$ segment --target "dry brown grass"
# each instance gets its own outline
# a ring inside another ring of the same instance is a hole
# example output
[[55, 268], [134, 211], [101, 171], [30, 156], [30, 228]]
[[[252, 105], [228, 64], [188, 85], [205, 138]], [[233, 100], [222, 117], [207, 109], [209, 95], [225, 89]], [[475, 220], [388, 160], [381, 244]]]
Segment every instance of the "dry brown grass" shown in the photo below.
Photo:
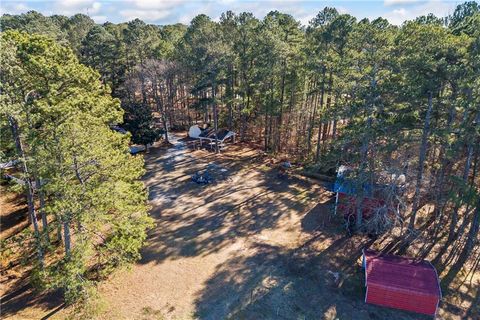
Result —
[[[374, 240], [363, 236], [348, 237], [342, 228], [342, 220], [332, 215], [331, 194], [319, 183], [297, 176], [292, 176], [287, 180], [279, 180], [275, 171], [260, 151], [236, 144], [220, 155], [204, 150], [191, 151], [176, 147], [170, 149], [154, 148], [145, 156], [147, 173], [144, 179], [149, 189], [152, 213], [157, 225], [150, 231], [148, 244], [142, 251], [142, 259], [129, 270], [121, 270], [99, 286], [99, 292], [106, 305], [105, 310], [98, 318], [103, 319], [363, 319], [430, 319], [418, 315], [364, 304], [363, 272], [359, 260], [362, 248], [367, 246], [378, 249], [386, 249], [396, 241], [395, 233]], [[474, 274], [472, 285], [465, 281], [457, 291], [458, 295], [449, 295], [441, 305], [441, 319], [473, 319], [478, 313], [469, 313], [478, 297], [478, 274]], [[225, 170], [224, 179], [213, 184], [202, 186], [190, 181], [190, 175], [214, 162]], [[38, 318], [53, 310], [30, 304], [17, 312], [12, 318], [28, 318], [33, 314]], [[423, 247], [416, 243], [405, 253], [413, 255], [420, 253]], [[64, 318], [72, 310], [64, 310], [55, 314], [53, 318]], [[425, 256], [430, 259], [435, 252], [430, 250]]]

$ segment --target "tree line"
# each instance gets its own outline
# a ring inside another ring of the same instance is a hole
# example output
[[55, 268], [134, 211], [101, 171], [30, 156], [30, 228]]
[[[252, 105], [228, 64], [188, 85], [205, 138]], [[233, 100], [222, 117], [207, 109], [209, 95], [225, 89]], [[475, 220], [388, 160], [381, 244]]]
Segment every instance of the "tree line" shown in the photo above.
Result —
[[[456, 248], [456, 265], [461, 267], [477, 248], [480, 217], [478, 178], [480, 107], [480, 8], [475, 1], [459, 4], [451, 16], [439, 18], [429, 14], [395, 27], [383, 18], [359, 20], [348, 14], [341, 14], [334, 8], [324, 8], [304, 27], [290, 15], [273, 10], [261, 20], [250, 13], [225, 12], [217, 22], [205, 15], [197, 15], [189, 25], [178, 24], [162, 26], [147, 24], [138, 19], [126, 23], [97, 25], [86, 15], [46, 17], [35, 12], [18, 15], [2, 15], [1, 22], [3, 31], [13, 29], [47, 36], [58, 49], [70, 47], [72, 58], [98, 71], [102, 85], [94, 90], [111, 90], [111, 96], [119, 100], [124, 111], [126, 126], [130, 126], [135, 142], [148, 143], [158, 137], [150, 123], [155, 117], [167, 141], [169, 130], [184, 129], [197, 122], [211, 123], [215, 128], [224, 127], [237, 131], [242, 141], [259, 144], [267, 152], [300, 161], [313, 171], [332, 175], [340, 164], [352, 167], [361, 183], [379, 184], [385, 176], [405, 176], [405, 192], [392, 194], [399, 213], [392, 224], [405, 226], [405, 238], [419, 237], [427, 228], [434, 232], [424, 239], [433, 247], [439, 243], [445, 248]], [[103, 109], [95, 102], [95, 111], [104, 125], [123, 122], [109, 109]], [[369, 224], [358, 208], [355, 218], [355, 230], [368, 232]], [[24, 107], [39, 99], [36, 93], [18, 103]], [[46, 148], [31, 142], [29, 148], [33, 154]], [[55, 181], [49, 170], [43, 169], [40, 178]], [[59, 112], [42, 106], [41, 112], [52, 112], [60, 118]], [[70, 104], [71, 112], [80, 112], [78, 105]], [[49, 162], [43, 153], [39, 153], [38, 160]], [[146, 123], [137, 134], [139, 120]], [[447, 261], [439, 254], [437, 263]], [[71, 160], [64, 170], [71, 170]], [[66, 90], [61, 84], [55, 90]]]

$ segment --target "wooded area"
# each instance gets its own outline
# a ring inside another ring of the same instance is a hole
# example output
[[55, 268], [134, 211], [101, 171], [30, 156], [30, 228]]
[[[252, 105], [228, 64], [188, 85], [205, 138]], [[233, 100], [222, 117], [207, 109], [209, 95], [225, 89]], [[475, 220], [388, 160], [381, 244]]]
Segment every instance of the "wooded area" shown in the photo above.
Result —
[[[445, 279], [452, 279], [469, 259], [475, 271], [479, 264], [480, 187], [480, 6], [472, 1], [458, 6], [451, 16], [440, 18], [430, 14], [396, 27], [383, 18], [359, 20], [327, 6], [305, 27], [289, 15], [274, 10], [261, 20], [248, 13], [224, 12], [217, 23], [205, 15], [197, 15], [188, 26], [181, 24], [161, 26], [147, 24], [138, 19], [126, 23], [98, 25], [86, 15], [46, 17], [36, 12], [2, 16], [1, 92], [2, 162], [21, 158], [30, 218], [34, 231], [32, 239], [38, 258], [37, 277], [47, 288], [64, 288], [67, 301], [74, 301], [87, 291], [87, 267], [101, 273], [138, 258], [150, 221], [147, 215], [146, 193], [139, 179], [144, 172], [142, 159], [128, 155], [129, 139], [110, 130], [111, 125], [120, 125], [131, 131], [133, 143], [148, 144], [159, 139], [168, 140], [168, 131], [185, 130], [197, 122], [236, 131], [240, 141], [262, 148], [266, 153], [304, 165], [306, 172], [334, 176], [340, 164], [351, 168], [359, 186], [395, 184], [402, 175], [402, 188], [389, 191], [388, 205], [394, 212], [376, 212], [376, 219], [365, 219], [361, 205], [357, 203], [353, 232], [375, 234], [387, 232], [395, 226], [404, 230], [398, 248], [405, 248], [420, 236], [430, 248], [437, 247], [439, 251], [434, 262], [450, 265]], [[45, 253], [62, 246], [65, 254], [59, 254], [45, 262]], [[37, 221], [36, 210], [41, 214], [41, 221]]]

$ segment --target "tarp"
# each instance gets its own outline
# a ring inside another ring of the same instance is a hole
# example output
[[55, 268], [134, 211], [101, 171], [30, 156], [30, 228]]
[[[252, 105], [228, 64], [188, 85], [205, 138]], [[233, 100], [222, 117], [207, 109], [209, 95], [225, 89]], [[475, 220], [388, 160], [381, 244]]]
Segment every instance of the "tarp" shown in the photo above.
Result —
[[118, 132], [122, 134], [126, 134], [127, 132], [128, 131], [123, 128], [119, 126], [115, 125], [114, 125], [110, 127], [112, 128], [111, 129]]
[[203, 130], [201, 134], [200, 133], [199, 138], [212, 138], [214, 134], [214, 129], [207, 129]]
[[133, 145], [129, 147], [130, 151], [131, 154], [135, 154], [146, 150], [146, 147], [143, 145]]
[[[226, 129], [219, 129], [217, 132], [216, 136], [216, 140], [220, 142], [222, 142], [227, 139], [231, 137], [235, 136], [235, 133]], [[205, 139], [213, 141], [215, 141], [215, 130], [213, 129], [206, 129], [199, 135], [199, 139]]]
[[[334, 184], [334, 192], [343, 193], [349, 195], [356, 195], [360, 186], [358, 182], [353, 179], [348, 177], [349, 168], [345, 166], [340, 166], [338, 170], [337, 177]], [[362, 183], [361, 186], [363, 188], [364, 196], [372, 196], [374, 188], [373, 184]]]

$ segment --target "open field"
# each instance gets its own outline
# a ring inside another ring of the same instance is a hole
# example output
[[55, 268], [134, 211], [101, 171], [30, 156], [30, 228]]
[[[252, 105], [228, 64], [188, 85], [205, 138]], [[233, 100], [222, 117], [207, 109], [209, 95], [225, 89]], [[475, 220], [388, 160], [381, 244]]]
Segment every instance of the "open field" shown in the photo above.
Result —
[[[192, 151], [187, 149], [177, 134], [170, 149], [154, 148], [146, 155], [146, 174], [145, 181], [148, 186], [155, 226], [150, 232], [148, 243], [142, 251], [142, 259], [129, 270], [119, 271], [98, 287], [104, 310], [98, 315], [99, 319], [358, 319], [430, 319], [418, 315], [364, 304], [363, 272], [360, 266], [361, 250], [365, 247], [382, 248], [388, 245], [390, 237], [375, 240], [359, 236], [348, 237], [343, 230], [342, 221], [332, 215], [332, 194], [321, 184], [301, 177], [291, 176], [285, 180], [278, 179], [276, 171], [270, 167], [262, 152], [240, 145], [231, 146], [226, 152], [219, 155], [203, 150]], [[50, 314], [55, 319], [65, 318], [72, 310], [59, 308], [60, 302], [48, 295], [33, 299], [32, 288], [18, 289], [21, 282], [8, 276], [12, 269], [2, 273], [3, 317], [7, 319], [38, 319]], [[478, 299], [478, 275], [474, 275], [473, 284], [463, 284], [461, 291], [466, 293], [441, 304], [440, 319], [475, 319], [477, 311], [473, 306]], [[191, 181], [190, 176], [208, 165], [216, 169], [219, 178], [214, 183], [203, 186]]]

